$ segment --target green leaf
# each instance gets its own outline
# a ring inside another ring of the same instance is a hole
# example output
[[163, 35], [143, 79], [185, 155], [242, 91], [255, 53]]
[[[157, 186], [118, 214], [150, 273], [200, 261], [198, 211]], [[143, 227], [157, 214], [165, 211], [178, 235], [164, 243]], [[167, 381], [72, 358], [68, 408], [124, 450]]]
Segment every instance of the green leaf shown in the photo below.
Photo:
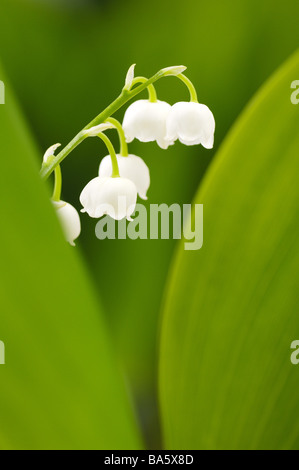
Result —
[[204, 204], [204, 247], [196, 252], [184, 251], [181, 244], [171, 277], [164, 312], [161, 345], [160, 380], [160, 395], [166, 449], [299, 449], [298, 395], [299, 381], [298, 370], [290, 361], [290, 345], [293, 340], [298, 339], [299, 329], [298, 307], [299, 245], [298, 241], [299, 221], [299, 106], [291, 105], [291, 82], [299, 77], [299, 52], [277, 72], [252, 101], [231, 132], [213, 163], [194, 202]]
[[5, 343], [6, 365], [0, 365], [0, 449], [135, 449], [141, 446], [130, 404], [112, 350], [103, 319], [103, 314], [78, 250], [71, 247], [64, 241], [60, 226], [50, 203], [46, 187], [39, 178], [37, 152], [16, 105], [10, 88], [0, 67], [0, 77], [6, 84], [6, 104], [0, 106], [0, 150], [1, 160], [0, 183], [1, 216], [0, 247], [1, 270], [0, 279], [0, 340]]

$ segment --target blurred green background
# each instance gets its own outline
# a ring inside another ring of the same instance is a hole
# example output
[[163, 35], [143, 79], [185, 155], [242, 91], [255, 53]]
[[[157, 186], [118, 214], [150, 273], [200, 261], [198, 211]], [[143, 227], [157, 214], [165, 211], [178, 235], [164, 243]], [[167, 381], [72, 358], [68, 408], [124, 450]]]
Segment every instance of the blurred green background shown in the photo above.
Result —
[[[289, 56], [298, 46], [298, 0], [287, 0], [280, 4], [267, 0], [213, 0], [206, 2], [201, 0], [140, 2], [136, 0], [118, 1], [0, 0], [0, 59], [40, 153], [40, 162], [45, 149], [57, 142], [65, 144], [96, 115], [119, 94], [128, 67], [136, 62], [136, 74], [150, 76], [162, 67], [183, 64], [188, 67], [187, 74], [197, 87], [199, 100], [211, 107], [216, 119], [216, 137], [214, 151], [208, 151], [201, 147], [185, 147], [178, 143], [165, 152], [153, 144], [143, 144], [134, 141], [130, 146], [131, 152], [143, 157], [150, 168], [152, 182], [147, 203], [190, 203], [224, 137], [244, 107], [263, 83]], [[82, 216], [82, 232], [76, 253], [85, 269], [95, 297], [99, 298], [121, 369], [124, 374], [128, 392], [132, 396], [147, 447], [161, 447], [160, 425], [157, 402], [157, 372], [161, 315], [165, 285], [176, 243], [170, 240], [100, 241], [94, 236], [95, 221]], [[84, 185], [96, 175], [100, 158], [107, 153], [101, 143], [91, 139], [78, 148], [63, 164], [63, 198], [79, 208], [78, 197]], [[187, 92], [179, 81], [170, 78], [157, 84], [158, 96], [172, 103], [187, 98]], [[8, 145], [1, 153], [1, 158], [13, 160], [15, 156]], [[53, 252], [59, 270], [60, 259], [54, 245]], [[124, 110], [120, 110], [115, 117], [122, 119]], [[15, 276], [16, 287], [21, 279]], [[73, 285], [74, 290], [79, 289], [79, 285]], [[115, 135], [110, 136], [117, 143]]]

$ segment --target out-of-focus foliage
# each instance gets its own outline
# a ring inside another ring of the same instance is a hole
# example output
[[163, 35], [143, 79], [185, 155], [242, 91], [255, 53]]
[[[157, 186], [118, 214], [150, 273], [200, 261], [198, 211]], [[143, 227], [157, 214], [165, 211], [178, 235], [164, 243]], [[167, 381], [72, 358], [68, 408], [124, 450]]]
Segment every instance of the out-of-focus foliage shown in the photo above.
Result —
[[[137, 0], [94, 2], [86, 8], [57, 7], [57, 3], [25, 0], [1, 0], [0, 13], [0, 34], [1, 54], [19, 98], [42, 149], [58, 141], [65, 143], [115, 97], [122, 86], [127, 67], [136, 62], [137, 74], [150, 75], [163, 66], [182, 64], [189, 66], [187, 73], [197, 86], [200, 100], [213, 110], [217, 121], [216, 149], [234, 120], [255, 91], [272, 72], [298, 45], [298, 24], [299, 5], [297, 0], [288, 0], [278, 5], [269, 0], [226, 0], [186, 0], [141, 2]], [[80, 244], [90, 268], [97, 288], [101, 294], [116, 341], [117, 348], [139, 401], [143, 416], [149, 429], [153, 414], [151, 402], [155, 385], [158, 318], [165, 280], [175, 243], [167, 240], [121, 241], [98, 241], [94, 235], [95, 222], [83, 217], [83, 232]], [[164, 152], [154, 144], [145, 145], [134, 142], [130, 147], [133, 152], [143, 157], [151, 168], [152, 184], [149, 194], [149, 203], [189, 203], [214, 153], [199, 147], [187, 148], [179, 144]], [[64, 197], [78, 207], [78, 196], [85, 183], [96, 175], [99, 159], [106, 152], [99, 142], [92, 141], [82, 145], [63, 165], [64, 181]], [[181, 83], [169, 77], [158, 85], [159, 97], [173, 102], [187, 98], [188, 94]], [[118, 283], [118, 296], [111, 291], [111, 286]], [[122, 111], [116, 117], [122, 118]]]
[[0, 248], [1, 270], [0, 295], [0, 336], [6, 347], [6, 365], [1, 365], [0, 382], [0, 449], [128, 449], [137, 448], [141, 446], [132, 411], [108, 336], [102, 311], [84, 263], [79, 253], [65, 243], [58, 221], [51, 206], [46, 188], [38, 177], [37, 152], [16, 105], [10, 88], [1, 68], [0, 75], [6, 85], [6, 104], [0, 106], [0, 150], [1, 160], [0, 183], [1, 215]]
[[298, 400], [299, 373], [290, 361], [290, 346], [298, 331], [299, 277], [299, 188], [298, 183], [299, 109], [290, 102], [290, 85], [294, 77], [299, 76], [299, 52], [278, 71], [251, 103], [234, 128], [216, 158], [194, 202], [204, 204], [204, 247], [198, 252], [184, 252], [181, 244], [179, 255], [174, 266], [165, 307], [161, 351], [160, 388], [166, 448], [173, 449], [299, 449]]

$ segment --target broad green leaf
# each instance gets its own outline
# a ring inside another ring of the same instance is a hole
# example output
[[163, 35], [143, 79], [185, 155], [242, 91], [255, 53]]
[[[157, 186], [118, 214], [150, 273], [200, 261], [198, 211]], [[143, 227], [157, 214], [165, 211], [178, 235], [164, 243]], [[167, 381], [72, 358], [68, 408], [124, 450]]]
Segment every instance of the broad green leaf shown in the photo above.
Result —
[[195, 203], [204, 203], [204, 247], [196, 252], [184, 251], [181, 244], [170, 280], [164, 312], [161, 345], [160, 374], [160, 395], [166, 449], [299, 449], [299, 383], [298, 368], [290, 363], [290, 344], [299, 336], [299, 238], [299, 106], [291, 105], [291, 82], [299, 77], [299, 52], [276, 73], [251, 102], [231, 132], [215, 159], [195, 199]]
[[0, 68], [0, 77], [6, 84], [6, 105], [0, 105], [0, 150], [1, 160], [0, 183], [1, 216], [0, 249], [1, 268], [0, 277], [0, 340], [5, 343], [6, 365], [0, 365], [0, 449], [135, 449], [141, 446], [130, 404], [114, 356], [103, 319], [103, 313], [78, 250], [71, 247], [64, 241], [59, 223], [49, 201], [46, 187], [39, 178], [37, 152], [16, 105], [4, 74]]

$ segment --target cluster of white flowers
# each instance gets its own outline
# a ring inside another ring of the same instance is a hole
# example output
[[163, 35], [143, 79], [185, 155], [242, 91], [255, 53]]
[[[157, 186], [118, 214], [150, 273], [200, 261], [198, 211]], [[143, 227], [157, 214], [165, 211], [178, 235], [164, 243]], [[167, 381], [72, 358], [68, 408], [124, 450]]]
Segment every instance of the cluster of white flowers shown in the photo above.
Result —
[[[145, 99], [136, 101], [128, 107], [125, 113], [122, 127], [119, 123], [118, 131], [123, 133], [123, 139], [128, 144], [135, 138], [142, 142], [156, 141], [162, 149], [166, 149], [177, 140], [186, 145], [195, 145], [199, 144], [208, 149], [212, 149], [214, 142], [215, 122], [213, 114], [208, 107], [194, 99], [189, 102], [178, 102], [172, 106], [164, 101]], [[106, 214], [117, 220], [126, 218], [130, 221], [135, 210], [138, 194], [141, 199], [147, 199], [147, 194], [150, 184], [150, 171], [144, 161], [138, 156], [124, 152], [116, 155], [113, 148], [107, 146], [110, 154], [103, 158], [100, 164], [98, 176], [91, 180], [85, 187], [80, 196], [80, 201], [83, 207], [82, 212], [86, 212], [90, 217], [99, 218]], [[79, 236], [81, 228], [79, 215], [74, 207], [56, 197], [53, 202], [62, 225], [67, 241], [73, 244], [75, 239]], [[103, 136], [103, 131], [109, 128], [118, 127], [107, 123], [92, 128], [85, 131], [86, 136]], [[45, 163], [53, 156], [58, 144], [47, 150], [44, 159]], [[133, 77], [132, 70], [129, 70], [130, 82], [128, 86], [133, 85]], [[111, 142], [105, 135], [106, 142]]]
[[208, 107], [202, 104], [194, 102], [178, 102], [172, 106], [163, 101], [151, 102], [148, 100], [139, 100], [132, 104], [127, 110], [124, 117], [123, 126], [125, 133], [127, 142], [131, 142], [135, 138], [143, 142], [156, 141], [162, 149], [166, 149], [178, 139], [185, 145], [193, 145], [202, 144], [206, 149], [211, 149], [214, 143], [215, 121], [213, 114]]

